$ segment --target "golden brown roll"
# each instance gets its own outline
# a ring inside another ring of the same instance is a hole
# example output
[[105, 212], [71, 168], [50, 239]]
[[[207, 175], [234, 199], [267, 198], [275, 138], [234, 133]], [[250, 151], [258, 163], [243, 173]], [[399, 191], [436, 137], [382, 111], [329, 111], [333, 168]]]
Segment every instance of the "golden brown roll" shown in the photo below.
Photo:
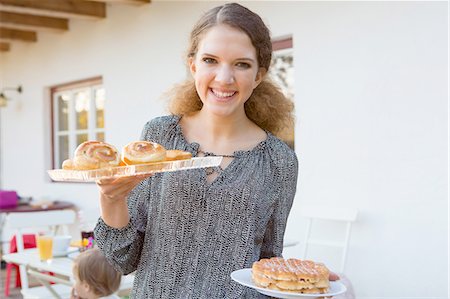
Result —
[[62, 165], [63, 169], [80, 170], [87, 170], [103, 168], [114, 167], [119, 165], [120, 161], [120, 156], [117, 150], [114, 146], [104, 142], [96, 141], [87, 141], [82, 143], [76, 148], [73, 159], [64, 161]]
[[66, 159], [68, 160], [63, 161], [62, 166], [63, 169], [68, 170], [74, 170], [75, 165], [74, 167], [73, 162], [71, 159]]
[[132, 165], [150, 163], [163, 161], [166, 156], [166, 151], [164, 147], [157, 143], [146, 141], [134, 141], [123, 147], [122, 151], [121, 158], [124, 163], [128, 165]]
[[184, 151], [180, 150], [167, 150], [166, 152], [166, 156], [165, 161], [184, 160], [192, 158], [192, 154], [189, 152]]

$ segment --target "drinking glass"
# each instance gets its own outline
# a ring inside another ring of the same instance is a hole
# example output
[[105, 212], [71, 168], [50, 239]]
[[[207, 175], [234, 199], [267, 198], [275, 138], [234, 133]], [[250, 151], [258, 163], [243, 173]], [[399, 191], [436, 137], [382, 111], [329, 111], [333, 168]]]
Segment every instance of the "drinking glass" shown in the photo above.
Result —
[[49, 235], [39, 235], [37, 239], [37, 244], [40, 260], [43, 261], [50, 262], [53, 256], [52, 254], [53, 244], [53, 236]]

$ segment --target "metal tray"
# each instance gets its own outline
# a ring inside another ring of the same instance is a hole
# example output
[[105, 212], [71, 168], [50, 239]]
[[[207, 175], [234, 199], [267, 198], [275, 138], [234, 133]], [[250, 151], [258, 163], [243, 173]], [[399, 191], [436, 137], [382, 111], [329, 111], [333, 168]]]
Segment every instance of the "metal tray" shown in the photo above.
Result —
[[128, 166], [116, 167], [92, 170], [64, 170], [62, 169], [48, 170], [49, 175], [53, 181], [76, 182], [94, 182], [101, 179], [110, 178], [114, 178], [130, 176], [152, 173], [169, 172], [192, 169], [215, 167], [220, 165], [223, 157], [197, 157], [185, 160], [180, 160]]

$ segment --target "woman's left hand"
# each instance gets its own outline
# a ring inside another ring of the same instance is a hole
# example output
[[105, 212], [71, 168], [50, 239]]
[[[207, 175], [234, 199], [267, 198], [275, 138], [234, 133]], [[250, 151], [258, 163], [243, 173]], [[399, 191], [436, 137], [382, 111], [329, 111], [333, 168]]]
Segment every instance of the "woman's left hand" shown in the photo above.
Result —
[[331, 281], [335, 281], [340, 279], [340, 277], [335, 273], [334, 272], [330, 272], [329, 276], [329, 280]]

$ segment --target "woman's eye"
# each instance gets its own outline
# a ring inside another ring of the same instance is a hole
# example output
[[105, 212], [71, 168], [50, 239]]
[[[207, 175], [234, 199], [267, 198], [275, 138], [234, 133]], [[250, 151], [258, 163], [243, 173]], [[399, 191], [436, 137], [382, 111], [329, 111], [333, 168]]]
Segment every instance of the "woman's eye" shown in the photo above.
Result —
[[208, 64], [211, 64], [216, 62], [216, 60], [212, 58], [203, 58], [203, 61]]
[[237, 67], [246, 69], [251, 67], [250, 64], [242, 62], [240, 62], [236, 64]]

